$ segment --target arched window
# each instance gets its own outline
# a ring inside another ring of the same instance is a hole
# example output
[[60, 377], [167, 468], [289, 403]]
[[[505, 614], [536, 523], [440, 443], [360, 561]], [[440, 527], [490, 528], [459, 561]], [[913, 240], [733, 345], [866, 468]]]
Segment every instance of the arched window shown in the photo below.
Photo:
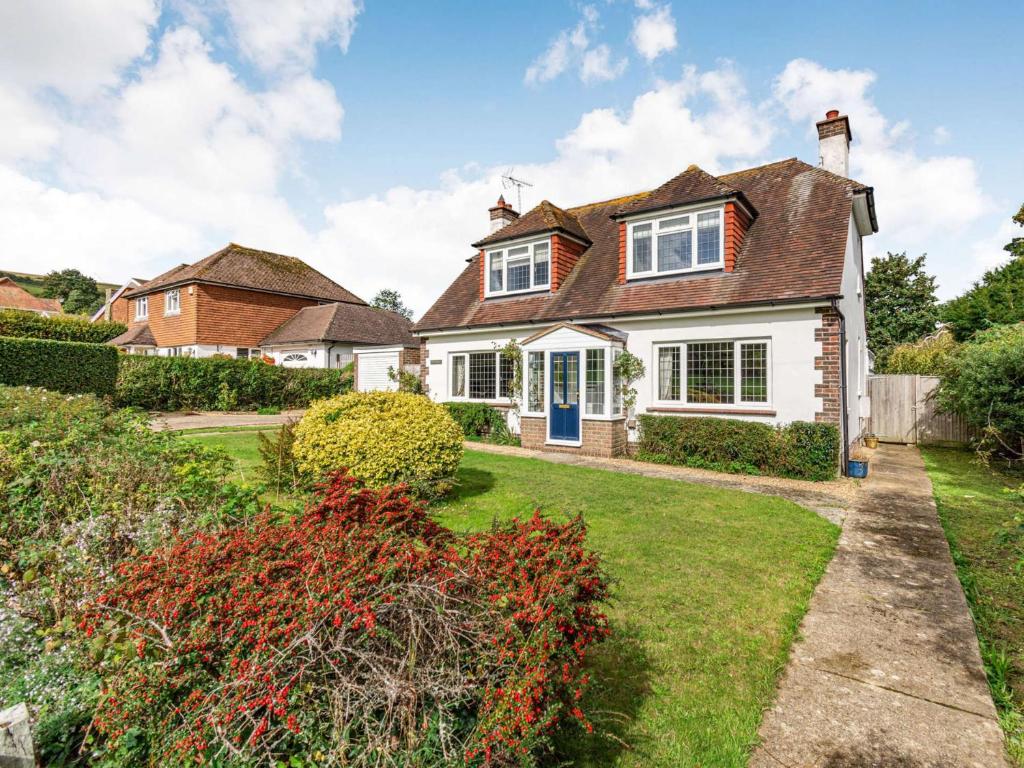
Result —
[[289, 363], [308, 362], [308, 358], [305, 354], [297, 353], [293, 353], [286, 355], [283, 359], [282, 363]]

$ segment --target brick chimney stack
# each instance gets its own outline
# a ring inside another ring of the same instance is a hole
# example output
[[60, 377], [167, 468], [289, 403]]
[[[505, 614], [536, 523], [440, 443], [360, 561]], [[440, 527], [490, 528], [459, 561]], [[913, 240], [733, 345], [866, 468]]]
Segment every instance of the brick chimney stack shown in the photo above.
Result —
[[828, 171], [844, 177], [849, 177], [849, 147], [852, 140], [852, 135], [848, 117], [840, 114], [837, 109], [827, 111], [825, 119], [816, 123], [819, 140], [819, 166]]
[[499, 197], [495, 206], [489, 209], [490, 223], [490, 232], [495, 232], [519, 218], [520, 214], [513, 209], [504, 199], [503, 195]]

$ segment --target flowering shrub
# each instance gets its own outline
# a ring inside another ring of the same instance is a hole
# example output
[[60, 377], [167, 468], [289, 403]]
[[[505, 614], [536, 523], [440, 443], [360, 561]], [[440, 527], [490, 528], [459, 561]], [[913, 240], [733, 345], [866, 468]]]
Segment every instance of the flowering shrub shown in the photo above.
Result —
[[444, 407], [422, 396], [399, 392], [366, 392], [349, 394], [313, 403], [296, 428], [294, 454], [300, 471], [317, 479], [339, 469], [345, 469], [368, 486], [377, 488], [406, 482], [418, 495], [429, 496], [443, 492], [454, 476], [462, 457], [462, 432]]
[[280, 523], [266, 516], [253, 526], [197, 535], [121, 567], [121, 582], [101, 599], [98, 610], [81, 626], [90, 637], [122, 637], [125, 651], [110, 651], [107, 688], [94, 722], [110, 753], [125, 758], [126, 740], [155, 764], [199, 762], [228, 766], [257, 764], [380, 765], [534, 765], [558, 723], [569, 717], [586, 722], [577, 704], [587, 680], [581, 668], [589, 646], [608, 632], [601, 606], [607, 586], [596, 557], [585, 549], [582, 519], [559, 524], [538, 517], [513, 521], [476, 536], [459, 536], [431, 521], [424, 506], [408, 498], [403, 487], [359, 490], [355, 478], [337, 473], [302, 517]]

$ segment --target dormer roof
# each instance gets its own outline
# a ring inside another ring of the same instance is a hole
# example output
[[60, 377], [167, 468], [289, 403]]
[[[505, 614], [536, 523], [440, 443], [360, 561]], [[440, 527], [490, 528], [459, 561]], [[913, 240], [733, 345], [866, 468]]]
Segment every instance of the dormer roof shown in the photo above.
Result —
[[687, 169], [651, 192], [628, 202], [612, 214], [613, 219], [720, 199], [740, 198], [752, 214], [756, 213], [742, 191], [718, 177], [713, 176], [696, 165], [690, 165]]
[[586, 244], [591, 244], [590, 240], [581, 224], [573, 214], [556, 206], [547, 200], [543, 200], [535, 207], [511, 223], [473, 244], [473, 247], [478, 248], [510, 240], [548, 232], [562, 232], [571, 236]]

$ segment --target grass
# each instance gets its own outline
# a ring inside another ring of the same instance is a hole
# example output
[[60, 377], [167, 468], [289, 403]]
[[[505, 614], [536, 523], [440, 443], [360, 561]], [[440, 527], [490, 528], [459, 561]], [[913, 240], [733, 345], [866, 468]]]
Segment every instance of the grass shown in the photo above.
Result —
[[975, 623], [991, 689], [1007, 739], [1009, 752], [1016, 765], [1024, 767], [1024, 594], [1024, 514], [1024, 502], [1005, 490], [1024, 484], [1024, 475], [998, 472], [983, 466], [972, 453], [951, 449], [927, 448], [922, 451], [927, 469], [932, 481], [938, 510]]
[[[592, 737], [575, 728], [560, 736], [560, 759], [575, 766], [745, 766], [764, 711], [772, 702], [779, 675], [812, 592], [834, 550], [839, 528], [784, 499], [467, 450], [463, 460], [456, 492], [434, 507], [439, 521], [457, 530], [481, 530], [494, 520], [529, 515], [535, 507], [557, 518], [581, 512], [588, 523], [590, 544], [601, 553], [615, 582], [615, 598], [609, 611], [614, 627], [614, 637], [599, 647], [589, 663], [594, 681], [584, 703], [596, 726]], [[256, 459], [256, 435], [250, 432], [189, 437], [226, 448], [239, 459], [239, 473], [249, 475]]]

